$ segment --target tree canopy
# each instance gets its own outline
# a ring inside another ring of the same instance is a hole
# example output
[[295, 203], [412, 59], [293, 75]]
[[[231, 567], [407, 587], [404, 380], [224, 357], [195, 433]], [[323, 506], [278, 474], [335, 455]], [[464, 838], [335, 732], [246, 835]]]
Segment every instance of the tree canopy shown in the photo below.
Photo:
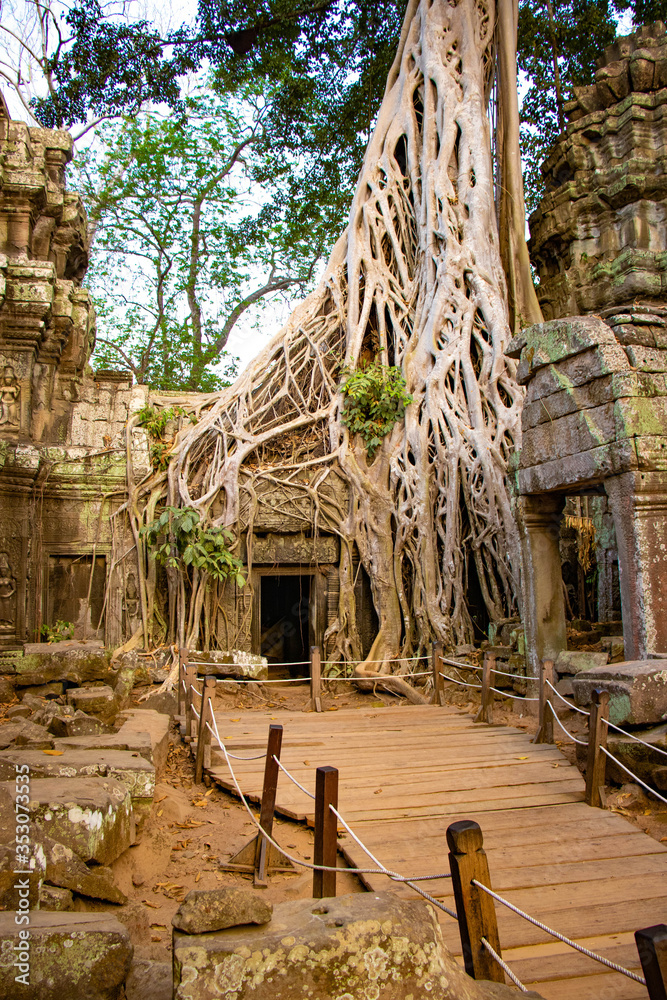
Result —
[[158, 388], [210, 391], [220, 388], [235, 369], [220, 370], [229, 336], [236, 322], [251, 309], [255, 321], [261, 321], [261, 306], [288, 291], [306, 291], [318, 262], [328, 249], [331, 220], [310, 197], [300, 201], [291, 190], [300, 173], [286, 152], [269, 151], [263, 137], [263, 121], [271, 107], [271, 95], [249, 85], [238, 89], [235, 97], [212, 95], [206, 87], [185, 100], [186, 114], [182, 121], [152, 113], [107, 124], [101, 131], [102, 144], [95, 144], [79, 159], [76, 183], [88, 204], [95, 249], [88, 280], [98, 311], [100, 332], [95, 358], [97, 365], [130, 367], [136, 380]]

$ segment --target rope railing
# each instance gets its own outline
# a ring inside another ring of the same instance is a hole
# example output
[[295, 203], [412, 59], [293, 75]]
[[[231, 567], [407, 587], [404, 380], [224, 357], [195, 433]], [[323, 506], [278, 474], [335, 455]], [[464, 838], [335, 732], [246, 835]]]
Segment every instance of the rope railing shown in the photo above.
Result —
[[315, 799], [315, 795], [303, 786], [289, 771], [274, 754], [273, 759], [279, 768], [288, 778], [291, 781], [306, 795], [313, 800]]
[[569, 732], [559, 718], [551, 702], [549, 700], [547, 704], [552, 714], [554, 719], [563, 732], [575, 743], [579, 745], [586, 746], [588, 745], [586, 741], [579, 740], [579, 739]]
[[[386, 867], [360, 838], [337, 808], [338, 772], [335, 768], [321, 767], [317, 769], [316, 794], [312, 794], [279, 759], [280, 743], [272, 742], [272, 730], [282, 731], [282, 726], [270, 726], [267, 752], [251, 757], [243, 757], [229, 752], [220, 734], [211, 704], [216, 682], [209, 676], [201, 692], [192, 682], [185, 686], [189, 712], [198, 720], [197, 758], [199, 762], [205, 732], [209, 741], [213, 738], [224, 757], [235, 789], [257, 833], [258, 852], [255, 858], [271, 844], [287, 863], [313, 871], [313, 895], [318, 897], [335, 895], [335, 876], [339, 870], [336, 857], [339, 823], [375, 867], [351, 867], [345, 870], [358, 875], [382, 875], [394, 882], [406, 885], [427, 901], [459, 922], [466, 969], [474, 978], [504, 981], [505, 975], [523, 992], [529, 992], [502, 957], [492, 902], [490, 912], [478, 902], [485, 896], [506, 907], [544, 932], [594, 961], [643, 985], [646, 979], [580, 944], [529, 914], [489, 888], [489, 874], [478, 824], [465, 821], [450, 825], [446, 834], [450, 849], [450, 873], [404, 875]], [[274, 769], [271, 810], [275, 809], [275, 791], [279, 770], [315, 804], [315, 855], [312, 863], [285, 852], [271, 835], [273, 812], [267, 824], [265, 816], [265, 798], [269, 761]], [[609, 758], [649, 792], [666, 804], [667, 800], [657, 793], [607, 750], [603, 738], [609, 694], [593, 691], [588, 745], [574, 737], [560, 721], [550, 700], [540, 698], [544, 714], [555, 719], [565, 734], [576, 743], [589, 746], [589, 771], [593, 748], [603, 760]], [[258, 821], [240, 785], [232, 760], [257, 760], [266, 758], [265, 783], [262, 795], [262, 811]], [[451, 909], [419, 884], [448, 878], [452, 880], [457, 910]], [[201, 696], [200, 713], [192, 703], [192, 692]], [[444, 678], [469, 687], [477, 686], [441, 674]], [[479, 899], [469, 893], [472, 887], [480, 890]], [[646, 934], [657, 929], [650, 928], [636, 934]], [[640, 948], [641, 965], [647, 968]], [[553, 685], [543, 684], [544, 692]], [[484, 671], [488, 679], [489, 663]], [[598, 771], [592, 780], [600, 780]], [[470, 836], [473, 827], [478, 834]]]
[[440, 676], [447, 680], [460, 686], [468, 687], [481, 690], [482, 685], [471, 683], [473, 682], [467, 682], [453, 678], [449, 676], [443, 672], [440, 672]]
[[[263, 837], [295, 865], [314, 871], [341, 871], [337, 866], [315, 864], [296, 857], [284, 851], [268, 832], [263, 829], [252, 810], [240, 786], [231, 762], [231, 756], [220, 736], [215, 717], [212, 715], [212, 725], [207, 722], [207, 726], [225, 756], [230, 774], [237, 793], [247, 812], [254, 826]], [[403, 876], [387, 868], [372, 855], [361, 843], [345, 821], [334, 808], [330, 807], [332, 811], [368, 855], [373, 858], [378, 867], [372, 868], [351, 867], [344, 870], [356, 874], [377, 874], [386, 875], [393, 880], [407, 884], [425, 878], [445, 878], [447, 875], [429, 876]], [[456, 919], [457, 915], [433, 897], [429, 897], [439, 908], [443, 909]], [[418, 888], [414, 887], [421, 895], [428, 895]]]
[[472, 883], [502, 905], [540, 929], [564, 943], [575, 950], [619, 973], [645, 986], [646, 982], [644, 978], [620, 965], [588, 949], [562, 934], [518, 907], [476, 879]]
[[528, 993], [529, 991], [511, 969], [498, 953], [492, 946], [485, 937], [481, 937], [481, 942], [484, 947], [491, 955], [503, 970], [512, 982], [524, 993]]
[[659, 792], [651, 787], [627, 767], [604, 746], [599, 746], [602, 752], [619, 767], [648, 792], [665, 804], [667, 804], [667, 798], [663, 797]]
[[502, 697], [507, 697], [517, 701], [534, 702], [538, 702], [540, 697], [531, 697], [513, 694], [496, 688], [494, 686], [490, 686], [490, 690]]
[[587, 717], [590, 717], [590, 713], [568, 701], [554, 686], [548, 678], [545, 683], [558, 698], [572, 710]]
[[605, 719], [604, 721], [606, 725], [625, 736], [662, 755], [667, 757], [667, 751], [653, 744], [651, 744], [632, 733], [625, 730], [613, 723], [609, 719]]

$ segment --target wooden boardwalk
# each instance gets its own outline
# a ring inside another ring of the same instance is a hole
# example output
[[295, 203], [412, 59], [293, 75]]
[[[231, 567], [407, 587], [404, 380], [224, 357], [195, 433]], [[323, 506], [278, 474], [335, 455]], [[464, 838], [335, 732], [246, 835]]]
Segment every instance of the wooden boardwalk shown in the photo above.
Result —
[[[554, 746], [534, 745], [522, 730], [504, 726], [475, 725], [469, 715], [453, 708], [404, 706], [378, 709], [346, 709], [321, 713], [215, 713], [220, 733], [231, 752], [248, 753], [265, 748], [269, 722], [280, 722], [284, 727], [282, 762], [304, 786], [314, 792], [315, 767], [328, 764], [340, 771], [339, 812], [385, 867], [409, 876], [449, 871], [445, 831], [451, 821], [473, 819], [482, 827], [493, 889], [538, 919], [610, 959], [641, 973], [633, 936], [635, 929], [667, 921], [667, 847], [642, 833], [621, 816], [585, 805], [583, 779]], [[647, 1000], [646, 988], [570, 949], [504, 907], [496, 903], [502, 955], [522, 981], [550, 1000]], [[312, 823], [313, 802], [281, 773], [276, 808], [285, 816]], [[243, 792], [257, 801], [261, 795], [263, 760], [233, 763]], [[396, 892], [407, 898], [418, 898], [410, 888], [376, 875], [363, 877], [368, 889]], [[370, 867], [368, 858], [347, 834], [340, 838], [341, 850], [351, 867]], [[460, 957], [457, 923], [440, 910], [445, 942]], [[428, 892], [454, 908], [449, 879], [424, 884]], [[211, 776], [225, 788], [234, 789], [220, 752], [214, 754]]]

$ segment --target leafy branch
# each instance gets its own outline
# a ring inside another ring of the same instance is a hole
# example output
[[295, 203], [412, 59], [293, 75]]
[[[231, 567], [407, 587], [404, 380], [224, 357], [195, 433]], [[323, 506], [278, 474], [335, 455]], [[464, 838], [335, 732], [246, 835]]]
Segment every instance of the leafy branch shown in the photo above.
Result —
[[157, 518], [141, 529], [140, 534], [144, 536], [151, 552], [151, 556], [167, 567], [176, 568], [186, 572], [189, 567], [197, 569], [220, 581], [231, 579], [240, 587], [244, 586], [243, 563], [233, 555], [228, 546], [233, 540], [232, 534], [225, 528], [203, 528], [198, 510], [167, 505]]

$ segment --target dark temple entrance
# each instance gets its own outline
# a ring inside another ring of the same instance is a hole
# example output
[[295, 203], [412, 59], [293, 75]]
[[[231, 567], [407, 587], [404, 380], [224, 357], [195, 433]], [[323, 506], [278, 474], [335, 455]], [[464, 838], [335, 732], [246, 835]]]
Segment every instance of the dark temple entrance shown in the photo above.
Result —
[[[309, 613], [311, 582], [311, 575], [292, 574], [288, 575], [261, 575], [260, 616], [260, 653], [268, 658], [269, 666], [309, 660]], [[292, 666], [285, 670], [292, 676], [309, 676], [309, 668], [306, 662], [303, 666]], [[271, 670], [272, 676], [277, 676], [277, 671]]]

